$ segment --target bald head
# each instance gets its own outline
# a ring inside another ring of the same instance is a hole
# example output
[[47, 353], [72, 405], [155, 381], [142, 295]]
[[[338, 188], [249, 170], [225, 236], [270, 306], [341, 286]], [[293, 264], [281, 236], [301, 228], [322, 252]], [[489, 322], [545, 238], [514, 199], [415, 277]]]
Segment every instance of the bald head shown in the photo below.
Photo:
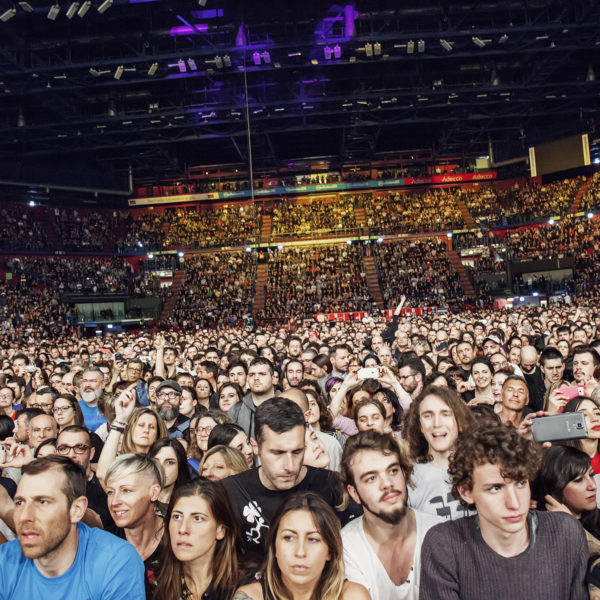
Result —
[[298, 388], [289, 388], [280, 394], [279, 397], [288, 399], [298, 405], [304, 414], [309, 410], [309, 405], [308, 398], [304, 391]]
[[527, 373], [534, 371], [537, 364], [538, 354], [536, 350], [533, 346], [530, 345], [521, 347], [521, 360], [520, 365], [522, 370]]

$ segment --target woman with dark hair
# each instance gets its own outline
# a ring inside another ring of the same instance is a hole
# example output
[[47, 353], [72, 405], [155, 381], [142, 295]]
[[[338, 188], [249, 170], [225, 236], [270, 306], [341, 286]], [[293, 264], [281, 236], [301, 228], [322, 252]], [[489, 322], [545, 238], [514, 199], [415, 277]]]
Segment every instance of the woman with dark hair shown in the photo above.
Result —
[[381, 389], [374, 393], [373, 397], [381, 402], [386, 410], [386, 415], [384, 425], [384, 433], [391, 433], [394, 435], [399, 437], [402, 429], [402, 420], [404, 412], [399, 403], [397, 395], [391, 390], [387, 388], [381, 387]]
[[156, 440], [149, 449], [148, 456], [156, 459], [161, 464], [164, 474], [164, 483], [157, 503], [157, 507], [163, 517], [166, 514], [170, 498], [174, 490], [182, 485], [188, 483], [191, 479], [188, 466], [186, 452], [181, 443], [176, 439], [171, 439], [167, 437]]
[[218, 600], [231, 600], [238, 580], [238, 569], [237, 548], [239, 544], [239, 532], [238, 525], [225, 489], [220, 482], [199, 479], [175, 489], [166, 515], [164, 543], [161, 555], [161, 567], [153, 595], [156, 600], [190, 600], [195, 599]]
[[36, 449], [34, 453], [34, 458], [41, 458], [47, 456], [52, 455], [57, 453], [56, 449], [57, 439], [55, 438], [50, 438], [43, 441]]
[[[493, 366], [487, 357], [481, 356], [474, 359], [471, 364], [471, 374], [474, 384], [474, 396], [469, 400], [469, 404], [493, 404], [494, 400], [491, 383], [494, 372]], [[463, 398], [467, 399], [468, 395], [463, 391]], [[459, 391], [461, 391], [461, 386], [458, 387]]]
[[236, 404], [242, 401], [244, 393], [240, 385], [234, 382], [226, 382], [218, 389], [218, 406], [212, 407], [210, 408], [217, 408], [223, 412], [226, 413]]
[[182, 386], [182, 394], [179, 409], [179, 413], [189, 419], [191, 419], [196, 414], [198, 405], [198, 396], [195, 388], [188, 386]]
[[537, 501], [537, 510], [546, 510], [556, 512], [566, 512], [579, 519], [585, 530], [590, 553], [600, 551], [600, 512], [597, 507], [597, 487], [589, 456], [584, 452], [573, 447], [561, 445], [553, 445], [544, 451], [538, 474], [532, 485]]
[[234, 596], [234, 600], [292, 600], [297, 597], [314, 598], [321, 600], [370, 600], [370, 595], [362, 585], [344, 580], [344, 565], [339, 521], [333, 510], [320, 496], [313, 492], [303, 492], [289, 496], [278, 509], [267, 535], [267, 556], [266, 563], [260, 574], [260, 580], [240, 588]]
[[203, 453], [208, 449], [208, 439], [212, 431], [218, 424], [230, 423], [233, 421], [225, 414], [218, 410], [206, 410], [197, 415], [191, 420], [190, 427], [190, 442], [187, 453], [188, 457], [188, 464], [197, 472]]
[[210, 433], [208, 441], [207, 448], [210, 449], [215, 446], [220, 445], [231, 447], [240, 451], [244, 456], [249, 468], [254, 466], [255, 455], [253, 447], [242, 427], [235, 423], [224, 423], [216, 426]]
[[584, 396], [578, 396], [567, 402], [563, 409], [563, 413], [576, 412], [582, 412], [585, 417], [588, 435], [587, 439], [572, 440], [565, 443], [566, 445], [575, 447], [584, 452], [591, 458], [591, 464], [595, 474], [600, 474], [600, 456], [598, 449], [600, 438], [600, 404], [591, 398]]
[[210, 399], [214, 392], [214, 388], [209, 380], [204, 378], [197, 378], [195, 385], [197, 396], [198, 403], [206, 408], [210, 408]]
[[11, 417], [6, 415], [0, 415], [0, 441], [4, 441], [7, 438], [12, 436], [15, 429], [15, 423]]

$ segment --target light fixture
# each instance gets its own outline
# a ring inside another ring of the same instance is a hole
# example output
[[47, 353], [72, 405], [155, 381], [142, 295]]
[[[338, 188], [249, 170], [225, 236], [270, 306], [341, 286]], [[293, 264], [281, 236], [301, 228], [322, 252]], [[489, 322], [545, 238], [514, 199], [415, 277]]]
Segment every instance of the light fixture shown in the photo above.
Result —
[[266, 50], [262, 52], [261, 57], [265, 64], [270, 64], [271, 62], [270, 52], [266, 51]]
[[79, 2], [76, 2], [76, 1], [71, 3], [66, 13], [67, 18], [70, 19], [76, 14], [79, 8]]
[[257, 51], [252, 54], [253, 61], [257, 66], [261, 64], [261, 56], [259, 52]]
[[25, 127], [26, 124], [24, 116], [22, 110], [19, 110], [18, 116], [17, 119], [17, 126], [20, 127]]
[[423, 40], [419, 40], [417, 45], [418, 51], [419, 53], [423, 53], [425, 50], [425, 41]]
[[592, 219], [594, 215], [592, 214], [594, 213], [591, 212], [587, 213], [587, 217], [588, 219]]
[[60, 11], [60, 6], [57, 4], [55, 4], [51, 6], [47, 15], [48, 20], [55, 20], [58, 15]]
[[192, 58], [188, 58], [188, 60], [187, 60], [190, 70], [195, 71], [197, 70], [197, 66], [195, 60]]
[[590, 64], [587, 71], [586, 80], [587, 82], [591, 82], [595, 81], [595, 71], [592, 65]]
[[199, 0], [199, 3], [198, 1], [199, 6], [204, 7], [206, 6], [207, 2], [207, 0]]
[[182, 251], [178, 251], [178, 256], [179, 258], [183, 258], [184, 256], [184, 252]]
[[111, 117], [115, 117], [117, 113], [116, 112], [116, 108], [114, 100], [110, 100], [109, 102], [108, 109], [108, 116]]
[[155, 63], [152, 63], [148, 70], [148, 75], [151, 76], [155, 75], [158, 69], [158, 62], [153, 62]]
[[415, 49], [415, 46], [414, 41], [411, 40], [407, 42], [406, 48], [407, 54], [413, 54]]
[[378, 42], [376, 42], [373, 47], [374, 51], [374, 53], [377, 57], [377, 55], [381, 55], [381, 44]]
[[223, 60], [221, 56], [217, 55], [216, 55], [214, 59], [215, 67], [216, 65], [217, 69], [222, 69], [223, 67]]
[[186, 68], [186, 64], [184, 60], [183, 59], [179, 59], [177, 63], [179, 69], [181, 73], [185, 73], [187, 69]]
[[333, 49], [334, 57], [337, 59], [341, 58], [342, 50], [341, 52], [341, 47], [337, 44], [336, 44]]
[[485, 41], [480, 38], [476, 36], [475, 36], [471, 38], [473, 43], [477, 46], [481, 48], [485, 47], [486, 43]]
[[452, 51], [452, 44], [446, 40], [444, 39], [440, 39], [440, 44], [445, 50], [449, 52]]
[[98, 13], [102, 14], [108, 10], [113, 4], [113, 0], [104, 0], [98, 7], [97, 9]]
[[496, 87], [500, 85], [500, 80], [499, 78], [496, 70], [492, 70], [490, 81], [491, 85], [495, 87]]
[[118, 81], [121, 77], [124, 71], [124, 67], [123, 65], [119, 65], [116, 70], [114, 74], [114, 78]]
[[373, 48], [372, 44], [368, 43], [366, 43], [364, 49], [365, 49], [365, 53], [367, 57], [372, 57], [373, 55]]
[[14, 7], [7, 10], [0, 15], [0, 21], [5, 22], [12, 18], [16, 15], [16, 10]]
[[29, 12], [33, 12], [33, 8], [30, 3], [24, 0], [20, 0], [18, 3], [21, 8], [25, 11], [31, 13]]
[[324, 56], [326, 60], [330, 60], [331, 59], [333, 55], [333, 51], [331, 47], [327, 46], [325, 46], [323, 50], [324, 52]]
[[506, 43], [508, 39], [508, 35], [506, 34], [504, 34], [499, 38], [498, 43], [502, 44]]
[[227, 67], [231, 67], [231, 65], [232, 65], [230, 56], [226, 54], [222, 57], [224, 66]]
[[89, 10], [91, 6], [91, 0], [85, 0], [81, 5], [77, 13], [80, 18], [83, 18]]

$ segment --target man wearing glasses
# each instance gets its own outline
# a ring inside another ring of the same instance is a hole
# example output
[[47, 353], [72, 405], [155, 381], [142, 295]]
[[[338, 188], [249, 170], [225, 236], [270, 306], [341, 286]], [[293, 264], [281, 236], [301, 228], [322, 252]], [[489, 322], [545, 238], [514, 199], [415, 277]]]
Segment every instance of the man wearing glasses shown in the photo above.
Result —
[[407, 361], [399, 370], [399, 378], [402, 388], [410, 395], [413, 400], [418, 396], [423, 389], [425, 377], [425, 369], [421, 360], [416, 358]]
[[90, 367], [83, 370], [80, 386], [81, 399], [79, 405], [82, 411], [86, 426], [93, 431], [99, 428], [102, 424], [106, 422], [106, 418], [100, 413], [97, 406], [98, 400], [104, 391], [105, 385], [104, 376], [101, 370], [96, 367]]
[[190, 420], [179, 413], [179, 409], [182, 397], [182, 390], [179, 384], [173, 380], [164, 380], [156, 389], [156, 409], [159, 415], [164, 421], [167, 427], [170, 439], [185, 438], [185, 431], [189, 428]]
[[73, 425], [66, 428], [60, 432], [57, 441], [57, 453], [69, 458], [83, 469], [86, 475], [86, 496], [88, 500], [88, 508], [85, 519], [86, 524], [93, 526], [101, 526], [106, 530], [115, 533], [116, 527], [108, 509], [106, 494], [91, 468], [91, 462], [94, 456], [95, 450], [91, 444], [90, 435], [84, 427]]
[[29, 404], [29, 407], [34, 408], [39, 408], [50, 416], [54, 400], [58, 397], [58, 392], [52, 388], [47, 386], [41, 388], [36, 391], [34, 398]]

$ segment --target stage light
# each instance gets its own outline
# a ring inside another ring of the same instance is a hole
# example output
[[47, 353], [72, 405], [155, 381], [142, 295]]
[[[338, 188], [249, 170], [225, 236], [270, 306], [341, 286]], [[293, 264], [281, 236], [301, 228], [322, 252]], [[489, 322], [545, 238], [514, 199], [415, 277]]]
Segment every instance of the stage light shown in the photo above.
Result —
[[73, 17], [77, 12], [79, 8], [79, 3], [77, 2], [72, 2], [67, 10], [66, 15], [67, 19], [72, 19]]
[[159, 63], [155, 62], [149, 67], [148, 71], [148, 75], [151, 76], [155, 75], [158, 69], [158, 64]]
[[480, 38], [476, 36], [473, 36], [472, 38], [472, 42], [477, 46], [481, 48], [485, 47], [486, 44], [485, 41]]
[[57, 4], [55, 4], [51, 6], [47, 15], [48, 20], [55, 20], [58, 15], [60, 11], [60, 6]]
[[16, 15], [16, 10], [14, 7], [7, 10], [0, 15], [0, 21], [6, 22], [12, 18]]
[[80, 18], [82, 18], [86, 15], [89, 10], [91, 6], [91, 0], [85, 0], [80, 7], [77, 13]]
[[188, 63], [190, 70], [195, 71], [197, 70], [197, 66], [195, 60], [192, 58], [188, 58]]
[[449, 52], [452, 51], [452, 44], [446, 40], [444, 39], [440, 39], [440, 44], [445, 50]]
[[104, 0], [97, 9], [98, 13], [102, 14], [108, 10], [113, 4], [113, 0]]
[[341, 58], [342, 51], [340, 46], [336, 44], [333, 49], [334, 57], [337, 59]]
[[25, 11], [30, 13], [33, 12], [33, 8], [30, 3], [24, 0], [22, 0], [18, 2], [19, 6]]
[[123, 65], [119, 65], [116, 70], [114, 76], [115, 79], [118, 80], [120, 79], [124, 71], [124, 67]]
[[410, 42], [409, 40], [406, 47], [407, 53], [408, 54], [413, 54], [414, 52], [415, 46], [414, 41], [410, 40]]
[[417, 48], [418, 46], [418, 51], [419, 53], [423, 53], [425, 50], [425, 41], [423, 40], [419, 40], [418, 43]]

